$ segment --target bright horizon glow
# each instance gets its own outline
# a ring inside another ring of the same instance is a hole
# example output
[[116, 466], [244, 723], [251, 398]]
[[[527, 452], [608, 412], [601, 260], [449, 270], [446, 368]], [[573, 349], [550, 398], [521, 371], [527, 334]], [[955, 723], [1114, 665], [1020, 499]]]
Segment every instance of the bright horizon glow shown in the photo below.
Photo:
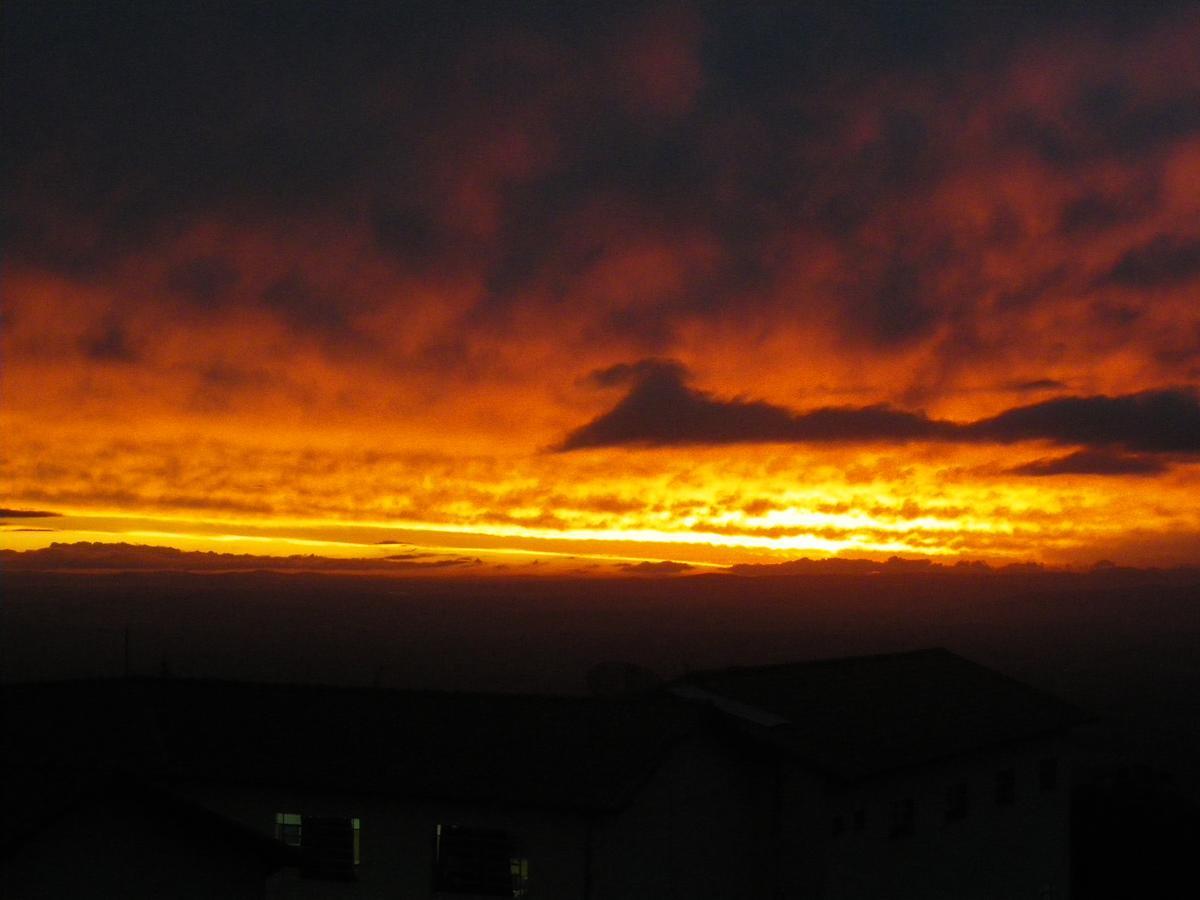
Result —
[[[388, 564], [434, 574], [587, 558], [610, 568], [667, 561], [718, 567], [812, 556], [1088, 566], [1102, 559], [1133, 566], [1200, 565], [1200, 124], [1186, 114], [1200, 95], [1200, 11], [1170, 6], [1116, 19], [1107, 11], [923, 7], [921, 42], [875, 9], [845, 21], [833, 5], [745, 13], [689, 4], [556, 13], [519, 2], [499, 21], [420, 2], [405, 12], [357, 7], [334, 42], [313, 33], [311, 17], [285, 3], [265, 18], [205, 14], [63, 17], [30, 4], [3, 63], [14, 89], [0, 315], [0, 507], [55, 516], [0, 515], [0, 548], [18, 552], [85, 540], [273, 555], [386, 556], [389, 545], [417, 548]], [[208, 66], [212, 46], [227, 48], [229, 66]]]

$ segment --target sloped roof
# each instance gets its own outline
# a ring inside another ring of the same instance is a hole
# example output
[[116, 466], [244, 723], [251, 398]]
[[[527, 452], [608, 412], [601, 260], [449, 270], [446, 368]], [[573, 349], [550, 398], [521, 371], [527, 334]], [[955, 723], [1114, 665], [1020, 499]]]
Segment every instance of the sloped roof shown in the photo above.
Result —
[[238, 783], [295, 785], [510, 806], [596, 810], [619, 808], [647, 778], [674, 742], [694, 729], [702, 710], [666, 695], [610, 699], [387, 690], [160, 679], [6, 687], [7, 715], [23, 717], [19, 733], [8, 742], [18, 757], [56, 758], [64, 765], [125, 768], [169, 780], [215, 780]]
[[939, 648], [900, 653], [758, 667], [734, 668], [691, 673], [677, 685], [681, 693], [709, 701], [744, 731], [788, 751], [824, 771], [851, 780], [1059, 731], [1088, 719], [1082, 711], [1014, 679]]
[[20, 852], [22, 846], [69, 815], [87, 815], [90, 808], [101, 806], [108, 810], [129, 809], [161, 831], [169, 826], [171, 832], [185, 834], [192, 847], [200, 840], [209, 846], [254, 859], [262, 865], [264, 874], [281, 867], [298, 865], [301, 861], [298, 849], [261, 834], [239, 822], [177, 795], [160, 785], [111, 773], [39, 768], [6, 767], [0, 777], [5, 814], [0, 832], [0, 857], [8, 857]]
[[237, 783], [292, 785], [516, 807], [603, 810], [620, 809], [648, 779], [676, 741], [696, 732], [714, 709], [717, 720], [761, 745], [772, 747], [832, 776], [855, 779], [1059, 731], [1086, 720], [1084, 713], [1040, 691], [942, 649], [692, 673], [667, 692], [617, 698], [480, 694], [168, 679], [139, 679], [4, 686], [0, 740], [5, 766], [56, 766], [93, 770], [120, 770], [165, 781], [206, 780]]

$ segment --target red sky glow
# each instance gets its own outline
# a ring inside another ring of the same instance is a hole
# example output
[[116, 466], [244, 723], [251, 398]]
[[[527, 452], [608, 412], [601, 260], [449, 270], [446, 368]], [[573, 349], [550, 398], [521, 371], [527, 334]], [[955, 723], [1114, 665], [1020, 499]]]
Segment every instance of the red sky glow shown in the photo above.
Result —
[[30, 552], [83, 542], [276, 557], [310, 554], [433, 573], [620, 568], [665, 559], [702, 567], [832, 556], [1087, 565], [1104, 558], [1131, 565], [1200, 565], [1200, 17], [1192, 5], [1145, 7], [1136, 19], [1111, 9], [1049, 4], [1044, 12], [946, 9], [853, 15], [834, 4], [772, 11], [674, 3], [560, 10], [542, 6], [286, 6], [268, 23], [259, 5], [146, 5], [67, 16], [54, 4], [14, 4], [5, 12], [5, 231], [0, 328], [0, 549]]

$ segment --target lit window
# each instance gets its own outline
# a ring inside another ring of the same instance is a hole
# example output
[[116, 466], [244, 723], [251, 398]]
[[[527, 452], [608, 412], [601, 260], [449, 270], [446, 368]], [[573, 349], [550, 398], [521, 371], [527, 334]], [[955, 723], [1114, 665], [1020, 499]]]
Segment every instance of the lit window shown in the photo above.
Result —
[[301, 846], [302, 815], [296, 813], [275, 813], [275, 838], [280, 841], [291, 846]]
[[524, 858], [512, 858], [510, 861], [510, 868], [512, 879], [512, 895], [516, 898], [525, 897], [528, 892], [528, 885], [529, 871], [528, 860]]
[[964, 781], [948, 786], [946, 794], [945, 821], [950, 822], [959, 821], [966, 818], [969, 810], [969, 799], [967, 785]]
[[529, 868], [527, 859], [513, 855], [509, 838], [504, 832], [497, 830], [438, 824], [435, 830], [434, 885], [437, 892], [510, 897], [523, 897], [527, 893]]

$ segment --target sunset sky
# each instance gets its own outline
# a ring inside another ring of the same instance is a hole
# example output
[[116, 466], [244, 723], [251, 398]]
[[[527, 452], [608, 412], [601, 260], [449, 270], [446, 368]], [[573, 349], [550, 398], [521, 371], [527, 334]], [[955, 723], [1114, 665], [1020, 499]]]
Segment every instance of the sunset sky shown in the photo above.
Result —
[[[0, 549], [44, 552], [54, 565], [89, 559], [96, 542], [239, 554], [370, 559], [402, 571], [615, 567], [667, 560], [699, 566], [834, 556], [1081, 565], [1200, 565], [1200, 7], [1196, 4], [1010, 4], [68, 3], [9, 0], [3, 18], [4, 249], [0, 287]], [[122, 550], [176, 560], [173, 550]]]

